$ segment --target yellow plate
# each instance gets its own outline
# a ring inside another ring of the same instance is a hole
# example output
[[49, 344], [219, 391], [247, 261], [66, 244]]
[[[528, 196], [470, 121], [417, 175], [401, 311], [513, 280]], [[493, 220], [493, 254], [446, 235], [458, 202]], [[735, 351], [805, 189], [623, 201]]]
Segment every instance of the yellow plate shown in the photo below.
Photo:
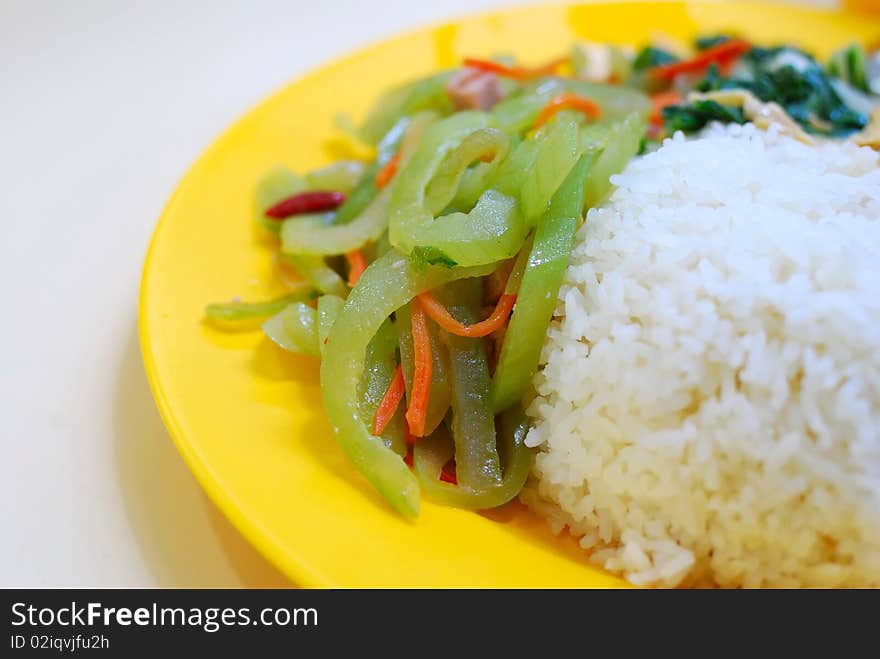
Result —
[[257, 332], [223, 333], [201, 323], [203, 305], [237, 295], [248, 300], [266, 299], [282, 291], [273, 281], [268, 245], [252, 224], [250, 210], [255, 179], [278, 162], [303, 172], [334, 159], [332, 117], [341, 109], [359, 118], [380, 91], [403, 80], [456, 64], [464, 56], [486, 56], [500, 52], [516, 53], [524, 62], [540, 62], [556, 55], [576, 39], [640, 44], [658, 31], [680, 38], [732, 29], [760, 43], [794, 41], [823, 56], [849, 40], [871, 41], [880, 38], [880, 25], [849, 15], [753, 5], [681, 3], [606, 4], [518, 9], [458, 20], [397, 37], [345, 57], [284, 88], [238, 121], [203, 154], [180, 184], [162, 216], [145, 263], [140, 304], [140, 335], [147, 372], [158, 406], [183, 457], [214, 501], [269, 560], [302, 586], [388, 586], [615, 587], [624, 582], [593, 567], [570, 537], [554, 537], [541, 521], [516, 504], [492, 514], [483, 515], [424, 503], [421, 517], [410, 523], [395, 515], [349, 464], [337, 446], [322, 412], [316, 361], [283, 354]]

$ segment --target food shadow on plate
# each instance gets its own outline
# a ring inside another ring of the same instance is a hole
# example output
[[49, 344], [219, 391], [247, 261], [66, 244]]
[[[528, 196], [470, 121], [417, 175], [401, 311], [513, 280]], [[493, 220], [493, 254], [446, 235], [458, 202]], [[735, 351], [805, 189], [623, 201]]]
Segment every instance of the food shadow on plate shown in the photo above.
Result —
[[136, 331], [132, 330], [120, 363], [114, 412], [115, 455], [121, 499], [131, 530], [158, 585], [164, 587], [290, 587], [290, 582], [255, 551], [205, 495], [179, 455], [158, 413], [145, 376]]
[[259, 377], [274, 380], [295, 382], [297, 386], [291, 392], [290, 405], [283, 405], [288, 409], [302, 410], [305, 415], [297, 419], [299, 428], [298, 433], [303, 439], [295, 445], [291, 444], [291, 460], [297, 460], [296, 451], [301, 447], [318, 464], [346, 487], [354, 488], [359, 495], [394, 515], [387, 503], [353, 466], [337, 443], [324, 411], [320, 385], [320, 363], [317, 358], [293, 354], [278, 347], [268, 337], [263, 337], [253, 352], [252, 368]]
[[558, 534], [554, 533], [547, 522], [529, 509], [526, 505], [516, 499], [501, 507], [477, 512], [483, 517], [504, 527], [505, 531], [518, 539], [542, 548], [542, 550], [584, 566], [585, 569], [600, 569], [589, 561], [589, 553], [579, 546], [578, 541], [565, 530]]

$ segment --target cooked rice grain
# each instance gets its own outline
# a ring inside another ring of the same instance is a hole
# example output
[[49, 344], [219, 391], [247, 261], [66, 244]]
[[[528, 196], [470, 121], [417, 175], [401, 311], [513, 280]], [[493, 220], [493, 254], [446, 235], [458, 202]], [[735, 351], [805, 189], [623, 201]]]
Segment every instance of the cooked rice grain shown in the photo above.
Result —
[[558, 530], [568, 527], [594, 561], [638, 584], [747, 586], [880, 586], [880, 170], [876, 151], [839, 143], [813, 147], [749, 126], [711, 127], [699, 141], [675, 136], [654, 153], [635, 160], [614, 181], [618, 188], [605, 207], [591, 210], [579, 236], [535, 381], [538, 396], [528, 410], [535, 424], [526, 441], [540, 447], [532, 479], [522, 497]]

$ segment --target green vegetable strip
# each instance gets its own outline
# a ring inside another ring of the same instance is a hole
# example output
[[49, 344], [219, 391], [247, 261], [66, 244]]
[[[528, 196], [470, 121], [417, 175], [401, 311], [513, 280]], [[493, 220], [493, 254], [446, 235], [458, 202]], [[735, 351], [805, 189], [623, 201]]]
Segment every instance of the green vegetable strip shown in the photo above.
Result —
[[[475, 131], [489, 127], [489, 117], [485, 113], [471, 111], [458, 113], [434, 124], [426, 130], [415, 154], [407, 166], [398, 172], [393, 187], [389, 233], [392, 245], [404, 254], [410, 254], [414, 248], [432, 246], [423, 240], [422, 232], [434, 223], [434, 214], [426, 205], [426, 190], [447, 154], [458, 147], [465, 138]], [[470, 264], [452, 257], [453, 261], [466, 265]], [[466, 239], [467, 235], [458, 237]], [[445, 218], [440, 218], [442, 224]]]
[[[452, 429], [455, 451], [457, 480], [462, 487], [479, 492], [501, 483], [501, 467], [496, 445], [496, 437], [490, 395], [490, 377], [483, 339], [443, 334], [449, 350], [449, 360], [452, 385]], [[448, 311], [464, 324], [472, 324], [479, 319], [472, 309], [462, 306], [449, 306]]]
[[398, 121], [388, 132], [377, 147], [377, 155], [375, 161], [363, 171], [362, 175], [351, 193], [343, 204], [337, 209], [333, 224], [347, 224], [356, 218], [366, 209], [376, 196], [378, 190], [375, 184], [375, 178], [379, 170], [395, 155], [411, 121], [408, 116]]
[[589, 98], [599, 104], [604, 118], [621, 117], [635, 111], [647, 117], [651, 109], [650, 99], [642, 92], [629, 86], [600, 84], [568, 79], [546, 78], [523, 86], [520, 92], [495, 106], [491, 111], [492, 125], [509, 134], [519, 134], [531, 129], [537, 116], [550, 99], [564, 92], [571, 92]]
[[522, 93], [506, 99], [496, 105], [491, 112], [494, 125], [505, 132], [512, 135], [519, 135], [528, 130], [532, 127], [538, 114], [552, 97], [551, 93]]
[[505, 286], [504, 293], [510, 295], [518, 293], [525, 270], [528, 264], [533, 244], [534, 236], [530, 235], [524, 242], [506, 282]]
[[631, 114], [636, 113], [647, 119], [651, 111], [651, 102], [649, 98], [644, 92], [629, 86], [592, 83], [584, 81], [565, 79], [557, 79], [552, 82], [558, 88], [553, 92], [553, 96], [563, 91], [568, 91], [589, 98], [598, 103], [602, 111], [602, 119], [621, 119]]
[[[408, 116], [404, 116], [399, 119], [389, 130], [380, 141], [377, 147], [375, 162], [377, 170], [386, 164], [397, 152], [412, 122], [412, 118]], [[436, 118], [436, 113], [428, 111], [420, 113]]]
[[333, 222], [335, 224], [348, 224], [366, 209], [376, 196], [377, 190], [374, 182], [378, 167], [374, 164], [367, 167], [359, 180], [344, 202], [336, 211]]
[[343, 297], [347, 295], [348, 289], [346, 282], [335, 270], [328, 266], [323, 257], [319, 256], [302, 254], [298, 255], [280, 253], [280, 257], [292, 264], [301, 275], [322, 293]]
[[516, 304], [506, 332], [500, 357], [494, 375], [491, 398], [494, 411], [504, 410], [522, 398], [537, 368], [541, 350], [568, 262], [575, 234], [583, 207], [585, 182], [591, 167], [598, 160], [595, 152], [582, 156], [553, 197], [550, 207], [538, 224], [528, 263], [522, 277]]
[[231, 322], [252, 320], [266, 317], [276, 314], [293, 303], [306, 301], [314, 296], [314, 290], [311, 284], [307, 282], [303, 282], [290, 290], [287, 295], [270, 301], [258, 302], [234, 302], [209, 304], [205, 309], [206, 318], [213, 321], [227, 321]]
[[490, 187], [506, 195], [517, 198], [520, 194], [525, 180], [534, 167], [539, 151], [539, 143], [534, 139], [528, 139], [521, 142], [500, 165], [490, 180]]
[[[390, 320], [386, 320], [368, 345], [365, 361], [365, 367], [359, 383], [359, 415], [369, 427], [396, 371], [398, 339], [396, 329]], [[404, 429], [403, 405], [400, 405], [381, 437], [386, 445], [399, 455], [405, 456], [407, 452]]]
[[[456, 149], [452, 151], [440, 165], [428, 186], [425, 199], [427, 209], [434, 214], [441, 212], [454, 198], [459, 187], [463, 176], [469, 165], [482, 158], [490, 158], [495, 167], [505, 157], [509, 149], [510, 140], [506, 134], [494, 128], [483, 128], [475, 131], [466, 137]], [[482, 175], [486, 176], [491, 171], [489, 163], [482, 163]]]
[[[446, 348], [438, 338], [438, 329], [432, 321], [428, 320], [428, 328], [431, 344], [432, 366], [432, 378], [426, 414], [425, 431], [428, 435], [443, 421], [450, 406], [451, 393], [446, 355]], [[414, 368], [414, 355], [410, 311], [409, 304], [399, 309], [396, 314], [399, 338], [400, 360], [404, 377], [407, 400], [410, 400], [412, 387]]]
[[284, 349], [295, 353], [313, 356], [320, 356], [316, 310], [304, 303], [299, 302], [290, 305], [282, 311], [264, 322], [262, 328], [265, 333], [271, 340]]
[[383, 440], [372, 435], [368, 426], [372, 420], [361, 417], [358, 400], [359, 382], [365, 366], [366, 350], [372, 338], [391, 314], [421, 292], [433, 289], [455, 279], [482, 276], [491, 272], [495, 264], [486, 267], [453, 269], [430, 267], [418, 272], [400, 253], [392, 250], [370, 265], [352, 291], [329, 336], [325, 358], [321, 366], [321, 386], [325, 409], [340, 445], [358, 469], [388, 501], [395, 510], [408, 517], [417, 516], [419, 509], [419, 488], [415, 477], [400, 457], [385, 445]]
[[833, 53], [828, 64], [828, 72], [833, 75], [850, 84], [858, 90], [868, 92], [869, 88], [866, 73], [866, 52], [860, 44], [853, 43]]
[[481, 196], [476, 205], [469, 213], [454, 212], [421, 226], [410, 234], [415, 239], [412, 247], [413, 255], [430, 263], [471, 266], [481, 265], [509, 258], [516, 254], [527, 233], [527, 228], [515, 200], [494, 190], [488, 190]]
[[402, 118], [424, 111], [432, 111], [445, 116], [454, 109], [445, 89], [445, 85], [453, 73], [448, 71], [436, 75], [414, 81], [390, 90], [379, 98], [366, 118], [363, 125], [358, 132], [358, 136], [374, 146]]
[[317, 304], [317, 328], [320, 354], [323, 359], [326, 348], [325, 342], [344, 304], [344, 299], [334, 295], [324, 295], [319, 298]]
[[282, 252], [289, 254], [331, 255], [348, 252], [361, 247], [366, 243], [375, 240], [384, 232], [387, 225], [390, 190], [387, 188], [376, 196], [366, 209], [354, 220], [346, 224], [336, 224], [328, 225], [318, 218], [308, 217], [294, 217], [283, 221], [280, 234]]
[[464, 170], [452, 199], [447, 207], [447, 212], [461, 211], [465, 212], [473, 208], [485, 190], [490, 188], [489, 182], [502, 162], [498, 157], [487, 163], [481, 162]]
[[523, 182], [520, 196], [523, 214], [531, 227], [546, 209], [551, 198], [579, 157], [579, 132], [578, 123], [568, 111], [560, 114], [548, 123], [546, 133], [542, 136], [535, 164]]
[[350, 160], [342, 160], [306, 174], [304, 178], [308, 190], [319, 190], [338, 191], [350, 194], [363, 176], [366, 166], [363, 162]]
[[270, 219], [265, 216], [265, 211], [278, 202], [295, 194], [305, 191], [307, 187], [306, 181], [285, 167], [277, 166], [267, 172], [258, 180], [254, 200], [254, 211], [257, 223], [269, 231], [276, 234], [280, 231], [281, 223], [276, 220]]
[[[284, 221], [281, 231], [282, 251], [291, 254], [305, 254], [324, 255], [345, 253], [361, 247], [368, 242], [374, 241], [380, 237], [387, 227], [390, 200], [393, 186], [388, 186], [378, 194], [361, 214], [350, 222], [343, 224], [334, 223], [329, 225], [315, 217], [294, 217]], [[421, 114], [414, 118], [407, 129], [401, 148], [401, 166], [405, 166], [416, 150], [423, 132], [434, 118], [428, 114]]]
[[528, 427], [528, 421], [520, 406], [514, 406], [497, 418], [498, 432], [498, 446], [503, 466], [503, 477], [500, 484], [488, 487], [479, 492], [460, 486], [439, 481], [439, 477], [444, 465], [454, 456], [453, 441], [444, 427], [439, 428], [433, 435], [417, 442], [414, 451], [414, 466], [420, 484], [427, 497], [439, 504], [468, 509], [484, 510], [500, 506], [515, 498], [527, 480], [533, 462], [533, 451], [525, 446], [524, 442]]
[[602, 146], [585, 144], [585, 151], [603, 149], [591, 170], [585, 186], [584, 197], [585, 208], [596, 206], [608, 195], [612, 188], [610, 177], [622, 171], [632, 158], [638, 154], [647, 126], [645, 119], [641, 113], [635, 111], [614, 126]]

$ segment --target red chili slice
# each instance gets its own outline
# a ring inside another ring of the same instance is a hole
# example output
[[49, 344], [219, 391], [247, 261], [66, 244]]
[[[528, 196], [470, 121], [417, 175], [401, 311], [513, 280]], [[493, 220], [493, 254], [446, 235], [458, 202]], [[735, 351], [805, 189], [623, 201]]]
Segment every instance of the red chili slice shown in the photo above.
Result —
[[717, 63], [722, 67], [729, 65], [739, 57], [751, 49], [751, 44], [745, 40], [732, 39], [705, 50], [690, 59], [655, 67], [649, 70], [650, 75], [659, 79], [670, 81], [680, 74], [685, 73], [698, 73], [704, 71], [713, 63]]
[[452, 484], [457, 485], [457, 479], [455, 473], [455, 465], [454, 458], [451, 458], [442, 468], [439, 478], [440, 481]]
[[295, 215], [328, 211], [336, 209], [345, 201], [346, 197], [344, 193], [333, 191], [309, 191], [296, 194], [273, 205], [265, 212], [266, 216], [273, 219], [283, 219]]

